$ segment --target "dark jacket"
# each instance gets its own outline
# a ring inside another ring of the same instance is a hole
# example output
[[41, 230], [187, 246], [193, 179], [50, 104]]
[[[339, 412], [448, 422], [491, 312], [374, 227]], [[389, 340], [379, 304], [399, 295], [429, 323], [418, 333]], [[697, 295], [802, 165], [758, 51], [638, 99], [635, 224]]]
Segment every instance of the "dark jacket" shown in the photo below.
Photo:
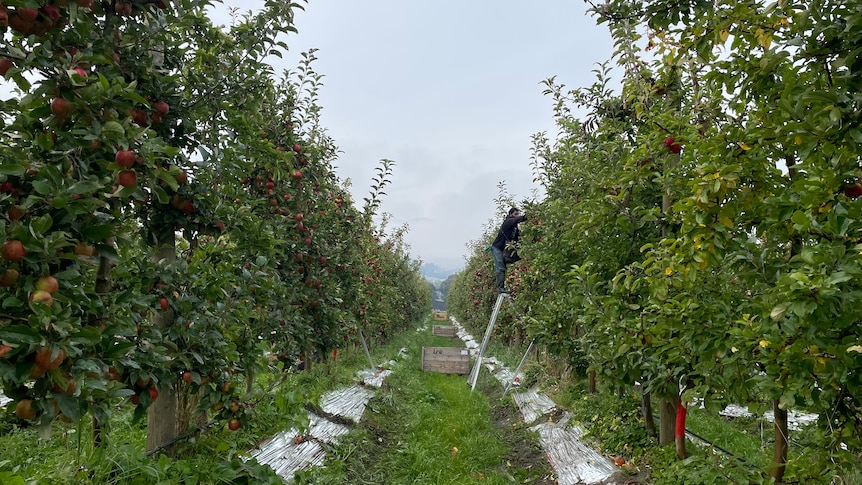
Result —
[[518, 241], [519, 233], [517, 225], [527, 219], [526, 215], [521, 215], [516, 217], [507, 217], [502, 224], [495, 239], [491, 245], [501, 250], [505, 248], [507, 241]]

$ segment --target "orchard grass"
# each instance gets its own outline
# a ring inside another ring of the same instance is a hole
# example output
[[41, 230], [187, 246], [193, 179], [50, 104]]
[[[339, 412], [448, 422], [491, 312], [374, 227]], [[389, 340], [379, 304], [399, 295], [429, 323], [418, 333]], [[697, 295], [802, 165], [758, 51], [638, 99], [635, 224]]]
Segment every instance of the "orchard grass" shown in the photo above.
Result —
[[[501, 400], [502, 388], [487, 372], [481, 373], [475, 392], [471, 392], [464, 376], [421, 372], [421, 350], [423, 346], [464, 346], [458, 338], [432, 336], [430, 314], [422, 331], [407, 329], [385, 344], [369, 347], [375, 364], [395, 359], [394, 370], [369, 404], [365, 418], [331, 450], [325, 467], [297, 474], [297, 482], [314, 483], [484, 483], [548, 483], [552, 472], [534, 434], [521, 424], [511, 396]], [[256, 373], [252, 395], [242, 398], [254, 411], [247, 414], [239, 431], [229, 431], [223, 420], [178, 442], [175, 457], [146, 455], [146, 419], [133, 422], [133, 406], [125, 401], [116, 403], [110, 422], [103, 428], [104, 446], [97, 448], [93, 444], [91, 416], [87, 415], [75, 423], [54, 422], [49, 439], [41, 440], [34, 429], [15, 419], [8, 408], [0, 430], [0, 484], [47, 483], [56, 484], [283, 483], [272, 470], [253, 461], [242, 461], [240, 456], [280, 430], [307, 426], [307, 407], [316, 405], [325, 392], [354, 384], [358, 370], [369, 368], [367, 357], [356, 335], [332, 360], [331, 355], [321, 362], [313, 361], [306, 372], [282, 372], [282, 364], [274, 363]], [[407, 349], [407, 358], [398, 358], [400, 349]], [[244, 389], [244, 382], [236, 382], [237, 389]]]
[[[178, 442], [175, 459], [162, 456], [148, 457], [146, 453], [146, 418], [133, 422], [133, 406], [125, 401], [117, 403], [110, 421], [103, 429], [104, 447], [95, 448], [92, 436], [92, 417], [86, 414], [76, 423], [54, 422], [48, 440], [40, 439], [35, 429], [14, 417], [11, 409], [0, 410], [6, 415], [0, 421], [0, 483], [11, 485], [18, 483], [82, 484], [238, 483], [246, 483], [250, 477], [257, 484], [284, 482], [268, 467], [240, 460], [239, 455], [251, 449], [280, 430], [307, 426], [306, 403], [316, 403], [324, 392], [352, 383], [358, 370], [368, 367], [368, 360], [360, 344], [357, 348], [340, 349], [336, 359], [312, 364], [307, 372], [283, 372], [279, 364], [269, 364], [270, 369], [257, 371], [252, 394], [242, 398], [253, 408], [238, 431], [229, 431], [223, 421], [218, 421], [209, 428]], [[403, 331], [393, 342], [370, 350], [376, 363], [396, 357], [399, 349], [414, 336], [414, 331]], [[244, 389], [245, 382], [237, 382], [237, 389]]]
[[408, 357], [399, 360], [381, 388], [371, 400], [361, 421], [351, 432], [340, 438], [325, 466], [297, 474], [297, 482], [311, 484], [373, 483], [400, 484], [471, 484], [550, 483], [551, 469], [538, 443], [536, 434], [528, 430], [518, 418], [518, 412], [510, 396], [501, 399], [503, 387], [486, 372], [482, 372], [473, 393], [466, 381], [466, 376], [421, 371], [422, 347], [460, 347], [464, 344], [457, 338], [433, 336], [429, 329], [413, 334], [405, 334], [402, 342]]

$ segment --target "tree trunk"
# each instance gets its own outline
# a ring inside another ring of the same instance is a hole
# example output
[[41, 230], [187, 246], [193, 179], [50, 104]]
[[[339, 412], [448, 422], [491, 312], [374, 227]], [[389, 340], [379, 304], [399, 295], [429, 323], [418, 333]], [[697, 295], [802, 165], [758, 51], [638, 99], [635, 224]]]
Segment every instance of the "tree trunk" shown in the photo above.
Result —
[[642, 396], [642, 412], [645, 424], [646, 429], [651, 436], [656, 436], [657, 432], [652, 408], [651, 395], [649, 392], [644, 392]]
[[[660, 398], [660, 418], [659, 441], [660, 446], [666, 446], [675, 442], [675, 433], [676, 403], [679, 399], [676, 391]], [[662, 238], [670, 237], [671, 231], [669, 226], [670, 212], [672, 208], [672, 201], [669, 193], [669, 189], [665, 188], [665, 192], [662, 196], [662, 212], [664, 217], [664, 221], [661, 228]], [[676, 153], [667, 167], [678, 164], [681, 155]]]
[[589, 393], [591, 394], [595, 394], [596, 392], [596, 372], [591, 370], [588, 374], [588, 379]]
[[206, 412], [196, 411], [201, 400], [201, 394], [191, 392], [191, 385], [183, 382], [178, 382], [176, 391], [177, 409], [177, 433], [184, 433], [190, 430], [194, 427], [201, 428], [205, 426], [207, 421]]
[[[177, 436], [178, 415], [177, 410], [177, 398], [175, 390], [170, 387], [169, 383], [161, 383], [158, 389], [159, 397], [150, 406], [147, 411], [148, 427], [146, 447], [147, 451], [151, 451], [173, 439]], [[157, 240], [156, 251], [154, 255], [154, 260], [159, 261], [163, 260], [169, 263], [176, 262], [176, 246], [174, 228], [166, 227], [156, 235]], [[173, 308], [165, 311], [153, 312], [153, 322], [158, 328], [166, 329], [172, 325], [174, 321]], [[169, 456], [174, 456], [177, 448], [172, 444], [163, 451]]]
[[773, 463], [774, 467], [769, 475], [775, 480], [775, 483], [783, 483], [783, 478], [786, 466], [788, 451], [788, 442], [789, 438], [788, 431], [788, 413], [786, 409], [780, 408], [778, 399], [773, 400], [774, 422], [774, 444]]
[[676, 399], [667, 397], [662, 397], [660, 401], [660, 417], [659, 440], [660, 446], [666, 446], [675, 443]]

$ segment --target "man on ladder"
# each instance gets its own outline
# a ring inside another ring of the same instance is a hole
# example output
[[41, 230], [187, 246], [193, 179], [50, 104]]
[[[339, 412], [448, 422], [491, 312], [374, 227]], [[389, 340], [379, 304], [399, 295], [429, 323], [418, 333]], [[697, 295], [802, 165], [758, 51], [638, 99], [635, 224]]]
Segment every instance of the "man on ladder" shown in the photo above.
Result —
[[519, 234], [518, 224], [526, 220], [526, 216], [521, 214], [517, 208], [512, 207], [509, 211], [499, 230], [497, 235], [491, 246], [491, 251], [495, 262], [496, 282], [496, 287], [499, 294], [507, 294], [511, 291], [505, 288], [506, 266], [519, 260], [516, 247], [514, 247], [518, 240]]

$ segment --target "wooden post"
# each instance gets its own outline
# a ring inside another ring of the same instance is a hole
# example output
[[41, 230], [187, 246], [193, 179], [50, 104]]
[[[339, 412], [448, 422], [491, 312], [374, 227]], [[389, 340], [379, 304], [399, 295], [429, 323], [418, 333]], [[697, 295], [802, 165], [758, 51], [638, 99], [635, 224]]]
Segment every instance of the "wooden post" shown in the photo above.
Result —
[[651, 395], [649, 392], [645, 391], [642, 396], [642, 402], [641, 404], [643, 417], [645, 422], [645, 428], [651, 436], [656, 436], [657, 432], [652, 408]]
[[659, 446], [665, 446], [670, 445], [675, 443], [676, 400], [666, 397], [662, 397], [660, 401], [660, 417], [659, 440]]

